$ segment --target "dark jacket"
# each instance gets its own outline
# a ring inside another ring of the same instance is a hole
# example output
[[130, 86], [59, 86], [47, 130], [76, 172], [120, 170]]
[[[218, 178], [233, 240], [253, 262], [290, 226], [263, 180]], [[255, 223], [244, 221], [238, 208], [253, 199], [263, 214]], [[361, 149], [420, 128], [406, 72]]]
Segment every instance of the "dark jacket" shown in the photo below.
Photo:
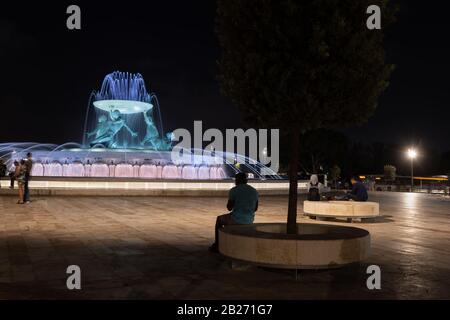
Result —
[[358, 182], [354, 184], [350, 193], [351, 199], [355, 200], [356, 201], [364, 202], [368, 200], [368, 195], [367, 190], [365, 186], [362, 182]]
[[5, 164], [3, 163], [1, 164], [0, 165], [0, 177], [2, 177], [6, 176], [7, 170], [7, 168]]

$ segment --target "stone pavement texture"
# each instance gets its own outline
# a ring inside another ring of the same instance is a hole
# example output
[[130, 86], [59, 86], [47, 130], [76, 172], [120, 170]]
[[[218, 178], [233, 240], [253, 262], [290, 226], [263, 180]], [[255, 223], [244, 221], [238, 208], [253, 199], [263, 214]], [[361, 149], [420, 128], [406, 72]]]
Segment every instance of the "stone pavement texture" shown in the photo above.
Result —
[[[400, 193], [372, 193], [371, 201], [379, 201], [382, 217], [376, 221], [351, 224], [369, 230], [372, 236], [372, 256], [362, 264], [334, 270], [301, 271], [296, 282], [293, 271], [267, 269], [255, 267], [233, 270], [224, 258], [207, 250], [213, 239], [215, 216], [225, 212], [225, 198], [191, 197], [41, 197], [26, 205], [15, 205], [16, 198], [6, 196], [0, 197], [0, 299], [383, 299], [450, 299], [450, 197]], [[287, 197], [261, 197], [256, 222], [281, 222], [286, 220]], [[81, 266], [82, 290], [69, 291], [66, 286], [66, 268], [73, 264]], [[381, 266], [381, 290], [369, 291], [366, 286], [366, 267], [372, 264]], [[342, 221], [314, 221], [302, 216], [301, 198], [299, 204], [299, 222], [327, 223], [349, 225]]]

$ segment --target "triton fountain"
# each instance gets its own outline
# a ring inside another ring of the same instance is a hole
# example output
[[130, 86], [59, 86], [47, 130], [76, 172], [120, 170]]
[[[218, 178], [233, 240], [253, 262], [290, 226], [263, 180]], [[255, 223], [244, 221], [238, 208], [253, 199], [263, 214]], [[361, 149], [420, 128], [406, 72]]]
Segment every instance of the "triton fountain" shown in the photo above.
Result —
[[[228, 179], [238, 171], [245, 170], [254, 178], [262, 180], [267, 176], [260, 173], [264, 170], [267, 174], [271, 170], [258, 162], [242, 155], [219, 152], [204, 154], [202, 150], [195, 149], [195, 154], [202, 154], [201, 158], [194, 156], [188, 162], [172, 161], [171, 153], [174, 136], [171, 132], [164, 132], [159, 102], [156, 95], [148, 92], [143, 78], [139, 73], [135, 74], [117, 71], [106, 75], [99, 91], [94, 91], [90, 96], [85, 118], [82, 143], [71, 142], [61, 145], [30, 143], [0, 143], [0, 157], [6, 159], [10, 167], [15, 159], [23, 158], [27, 152], [32, 152], [35, 163], [32, 174], [36, 177], [56, 177], [117, 178], [207, 180], [215, 180]], [[280, 178], [273, 171], [271, 177]], [[222, 159], [235, 159], [228, 162]]]

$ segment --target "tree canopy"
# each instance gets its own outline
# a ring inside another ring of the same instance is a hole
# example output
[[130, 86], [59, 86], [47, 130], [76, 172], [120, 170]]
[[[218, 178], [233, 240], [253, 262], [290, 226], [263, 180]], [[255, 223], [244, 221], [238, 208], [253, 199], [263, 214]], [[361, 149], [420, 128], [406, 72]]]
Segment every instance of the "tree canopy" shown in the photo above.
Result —
[[382, 13], [382, 29], [393, 19], [386, 0], [218, 0], [216, 29], [222, 51], [219, 63], [219, 78], [222, 92], [238, 106], [248, 124], [258, 128], [280, 128], [291, 140], [289, 172], [290, 181], [287, 232], [296, 233], [299, 146], [301, 134], [314, 129], [339, 127], [361, 124], [371, 116], [376, 108], [378, 98], [387, 86], [392, 66], [385, 63], [385, 52], [383, 46], [383, 30], [369, 30], [366, 23], [368, 18], [367, 9], [370, 5], [379, 5]]
[[302, 131], [319, 128], [327, 128], [358, 124], [367, 120], [375, 110], [379, 96], [388, 84], [388, 78], [393, 66], [385, 63], [382, 30], [368, 30], [366, 26], [367, 15], [366, 10], [369, 5], [376, 4], [382, 8], [382, 28], [392, 19], [385, 0], [245, 0], [218, 0], [217, 32], [222, 51], [219, 63], [221, 89], [241, 110], [246, 121], [252, 125], [286, 129], [298, 128]]

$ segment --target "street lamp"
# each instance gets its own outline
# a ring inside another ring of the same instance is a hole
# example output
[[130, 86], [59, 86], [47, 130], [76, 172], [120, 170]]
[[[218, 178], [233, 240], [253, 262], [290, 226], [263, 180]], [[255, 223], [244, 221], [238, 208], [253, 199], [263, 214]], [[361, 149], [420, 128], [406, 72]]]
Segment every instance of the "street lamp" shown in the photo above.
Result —
[[414, 160], [417, 156], [417, 153], [415, 149], [411, 148], [409, 148], [407, 154], [408, 156], [411, 160], [411, 192], [413, 192], [414, 180], [413, 174], [414, 170], [413, 164], [414, 166]]

